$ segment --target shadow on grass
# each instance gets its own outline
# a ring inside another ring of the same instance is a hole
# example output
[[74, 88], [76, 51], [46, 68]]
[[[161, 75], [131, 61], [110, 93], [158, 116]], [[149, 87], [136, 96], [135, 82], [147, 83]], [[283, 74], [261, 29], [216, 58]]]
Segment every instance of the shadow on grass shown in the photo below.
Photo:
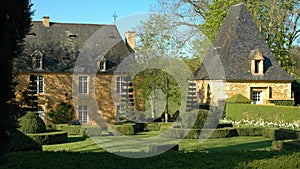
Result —
[[[245, 164], [254, 160], [273, 159], [279, 157], [284, 158], [277, 163], [283, 163], [288, 165], [291, 156], [300, 156], [300, 153], [272, 151], [216, 151], [207, 153], [207, 152], [187, 152], [179, 151], [180, 152], [170, 151], [159, 155], [147, 158], [127, 158], [104, 152], [99, 153], [91, 152], [86, 153], [78, 152], [24, 152], [10, 153], [6, 155], [4, 163], [0, 168], [13, 168], [15, 169], [32, 168], [106, 168], [114, 169], [115, 168], [140, 168], [150, 169], [157, 168], [182, 168], [180, 169], [189, 168], [231, 168], [238, 167], [241, 163]], [[259, 168], [263, 168], [267, 166], [256, 166]]]
[[88, 138], [81, 136], [71, 136], [73, 137], [68, 137], [68, 143], [80, 142], [85, 140]]
[[203, 150], [212, 151], [236, 151], [243, 150], [248, 151], [260, 149], [264, 150], [269, 149], [270, 149], [272, 144], [272, 140], [268, 140], [266, 141], [252, 142], [239, 144], [231, 145], [216, 147], [208, 148]]

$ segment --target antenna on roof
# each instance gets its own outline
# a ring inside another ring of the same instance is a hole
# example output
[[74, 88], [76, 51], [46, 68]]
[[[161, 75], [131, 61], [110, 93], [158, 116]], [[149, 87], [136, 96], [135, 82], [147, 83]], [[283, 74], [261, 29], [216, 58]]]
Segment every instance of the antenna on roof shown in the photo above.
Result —
[[116, 18], [118, 17], [115, 11], [112, 17], [114, 18], [114, 23], [116, 26]]

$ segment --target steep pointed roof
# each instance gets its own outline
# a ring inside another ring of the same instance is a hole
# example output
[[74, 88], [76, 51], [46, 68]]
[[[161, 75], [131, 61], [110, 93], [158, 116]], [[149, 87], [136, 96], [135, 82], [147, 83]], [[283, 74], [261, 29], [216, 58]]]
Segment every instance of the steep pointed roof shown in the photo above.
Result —
[[[279, 66], [275, 58], [272, 54], [267, 44], [253, 20], [253, 18], [247, 10], [244, 4], [239, 4], [232, 7], [224, 22], [215, 38], [214, 42], [203, 62], [194, 74], [195, 79], [202, 79], [234, 81], [292, 81], [295, 80]], [[261, 54], [264, 60], [264, 75], [253, 75], [251, 72], [251, 61], [253, 57], [250, 51], [258, 50]]]

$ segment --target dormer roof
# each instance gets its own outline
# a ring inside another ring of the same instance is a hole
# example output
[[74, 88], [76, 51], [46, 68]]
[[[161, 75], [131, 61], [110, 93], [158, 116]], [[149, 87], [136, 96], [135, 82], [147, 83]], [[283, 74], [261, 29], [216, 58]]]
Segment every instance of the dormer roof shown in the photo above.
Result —
[[[239, 4], [232, 7], [218, 33], [216, 36], [212, 46], [207, 55], [198, 69], [194, 74], [195, 79], [202, 79], [234, 81], [293, 81], [294, 79], [280, 67], [252, 18], [250, 14], [247, 10], [244, 4]], [[263, 59], [264, 65], [264, 76], [256, 76], [251, 73], [251, 59]], [[218, 52], [215, 52], [215, 47], [218, 47]], [[223, 73], [219, 70], [224, 70]]]

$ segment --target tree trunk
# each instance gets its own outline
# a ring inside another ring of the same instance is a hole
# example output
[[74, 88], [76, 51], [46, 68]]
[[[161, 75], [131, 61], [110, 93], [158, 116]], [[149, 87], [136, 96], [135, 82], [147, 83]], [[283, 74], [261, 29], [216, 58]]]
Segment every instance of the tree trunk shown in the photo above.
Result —
[[151, 112], [151, 118], [155, 118], [155, 96], [151, 95], [150, 98]]

